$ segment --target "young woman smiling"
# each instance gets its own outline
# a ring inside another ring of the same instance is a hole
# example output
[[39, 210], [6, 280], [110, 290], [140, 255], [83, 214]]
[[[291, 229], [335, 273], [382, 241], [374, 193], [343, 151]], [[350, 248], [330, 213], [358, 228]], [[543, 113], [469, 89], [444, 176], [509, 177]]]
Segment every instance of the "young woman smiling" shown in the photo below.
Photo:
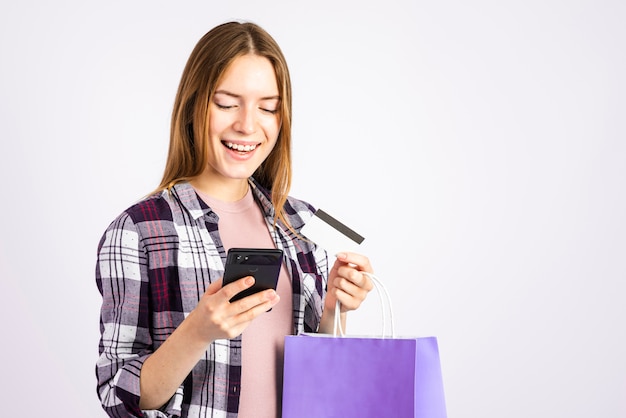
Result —
[[[367, 256], [341, 252], [330, 267], [327, 254], [298, 233], [314, 212], [312, 205], [288, 196], [291, 182], [291, 87], [288, 69], [281, 50], [269, 34], [253, 23], [228, 22], [212, 29], [195, 46], [184, 69], [173, 109], [169, 152], [162, 182], [154, 193], [122, 212], [107, 228], [98, 246], [96, 281], [102, 296], [100, 354], [96, 369], [99, 396], [105, 411], [112, 417], [196, 417], [203, 416], [280, 417], [284, 336], [306, 332], [331, 332], [335, 314], [345, 322], [345, 312], [358, 308], [373, 286], [364, 272], [373, 272]], [[260, 292], [231, 303], [230, 298], [255, 283], [252, 276], [221, 286], [227, 250], [236, 247], [278, 248], [285, 252], [277, 289]], [[335, 312], [336, 300], [340, 300], [341, 312]]]

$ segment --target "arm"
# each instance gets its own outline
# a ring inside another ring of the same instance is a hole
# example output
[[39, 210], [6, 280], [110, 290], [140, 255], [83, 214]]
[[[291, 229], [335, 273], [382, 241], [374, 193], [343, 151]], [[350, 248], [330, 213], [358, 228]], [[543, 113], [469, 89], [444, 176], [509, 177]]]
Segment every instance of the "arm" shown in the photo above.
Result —
[[370, 279], [360, 272], [367, 272], [372, 273], [373, 271], [368, 258], [362, 255], [351, 253], [339, 253], [335, 262], [329, 274], [328, 285], [328, 291], [324, 303], [324, 310], [320, 322], [319, 333], [333, 333], [336, 305], [337, 299], [340, 303], [340, 311], [342, 328], [345, 330], [346, 322], [346, 312], [357, 309], [365, 299], [368, 293], [373, 289], [373, 285]]
[[253, 282], [243, 279], [221, 289], [221, 282], [210, 285], [198, 305], [154, 353], [153, 337], [150, 332], [153, 313], [150, 309], [148, 258], [135, 224], [127, 215], [123, 215], [114, 222], [105, 233], [100, 243], [96, 268], [96, 282], [102, 295], [100, 356], [97, 363], [98, 393], [104, 409], [110, 416], [142, 416], [142, 410], [159, 408], [168, 402], [211, 342], [218, 338], [228, 338], [240, 334], [250, 321], [277, 303], [278, 299], [273, 291], [254, 295], [232, 304], [227, 303], [233, 295], [250, 286]]
[[138, 404], [139, 390], [138, 373], [153, 342], [148, 332], [149, 320], [146, 310], [138, 295], [144, 293], [147, 283], [141, 279], [147, 275], [146, 259], [144, 251], [140, 246], [139, 235], [132, 220], [125, 214], [115, 220], [105, 232], [98, 247], [96, 270], [96, 283], [102, 296], [102, 303], [100, 315], [100, 327], [101, 335], [99, 349], [100, 356], [97, 361], [96, 368], [98, 394], [104, 410], [111, 416], [143, 416]]
[[208, 345], [216, 339], [233, 338], [241, 334], [251, 321], [278, 303], [279, 298], [274, 290], [263, 291], [235, 302], [229, 303], [232, 296], [252, 286], [254, 282], [253, 277], [246, 277], [221, 288], [221, 281], [212, 283], [203, 296], [197, 306], [181, 324], [151, 356], [144, 363], [140, 376], [141, 388], [140, 408], [145, 409], [156, 409], [167, 402], [205, 352]]

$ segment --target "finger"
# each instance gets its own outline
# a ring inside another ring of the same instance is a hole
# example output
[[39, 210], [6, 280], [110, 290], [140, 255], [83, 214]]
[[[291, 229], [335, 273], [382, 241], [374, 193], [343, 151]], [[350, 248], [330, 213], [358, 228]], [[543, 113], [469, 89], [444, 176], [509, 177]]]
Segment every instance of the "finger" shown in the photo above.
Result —
[[361, 304], [365, 298], [365, 295], [359, 297], [353, 294], [348, 293], [342, 289], [336, 287], [335, 294], [337, 299], [340, 303], [341, 311], [344, 312], [357, 309]]
[[265, 306], [269, 303], [270, 305], [279, 299], [278, 294], [272, 289], [268, 289], [263, 291], [255, 293], [232, 303], [233, 308], [238, 312], [245, 312], [253, 310], [259, 306], [263, 305]]
[[246, 276], [222, 287], [222, 293], [226, 300], [230, 301], [234, 296], [243, 291], [253, 286], [255, 280], [253, 276]]
[[370, 278], [366, 275], [362, 273], [354, 268], [347, 266], [343, 266], [337, 270], [337, 275], [341, 278], [345, 278], [353, 283], [359, 287], [369, 291], [373, 289], [373, 284]]
[[343, 278], [338, 278], [335, 282], [335, 288], [342, 291], [342, 292], [351, 297], [358, 298], [356, 299], [364, 300], [367, 295], [368, 290], [355, 284], [351, 281], [347, 279]]
[[336, 255], [338, 260], [344, 263], [349, 264], [355, 265], [359, 270], [368, 272], [373, 274], [373, 270], [370, 263], [369, 259], [365, 256], [360, 254], [348, 252], [341, 252]]
[[264, 291], [256, 293], [232, 303], [231, 304], [232, 309], [237, 312], [235, 322], [239, 324], [249, 322], [276, 305], [280, 300], [279, 295], [272, 288]]

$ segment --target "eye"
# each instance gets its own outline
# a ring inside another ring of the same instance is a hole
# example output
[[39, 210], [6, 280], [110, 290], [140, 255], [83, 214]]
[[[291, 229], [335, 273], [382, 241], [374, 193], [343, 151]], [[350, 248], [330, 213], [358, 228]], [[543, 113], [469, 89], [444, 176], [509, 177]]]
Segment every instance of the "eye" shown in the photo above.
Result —
[[215, 106], [219, 109], [226, 110], [232, 109], [236, 107], [236, 105], [226, 105], [215, 102], [214, 101]]
[[261, 111], [265, 113], [271, 114], [273, 115], [278, 113], [278, 109], [274, 109], [260, 108]]

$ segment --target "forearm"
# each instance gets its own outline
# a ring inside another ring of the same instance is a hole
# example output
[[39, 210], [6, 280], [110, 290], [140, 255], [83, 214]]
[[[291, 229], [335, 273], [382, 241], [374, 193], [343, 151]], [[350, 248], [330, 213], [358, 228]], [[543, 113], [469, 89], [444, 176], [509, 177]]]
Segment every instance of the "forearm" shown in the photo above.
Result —
[[[334, 330], [335, 312], [335, 305], [331, 308], [326, 307], [323, 312], [318, 330], [318, 333], [333, 334]], [[343, 311], [340, 315], [341, 326], [344, 331], [346, 330], [346, 322], [347, 314]]]
[[373, 288], [373, 284], [367, 276], [372, 270], [367, 258], [358, 254], [350, 253], [338, 253], [337, 258], [329, 274], [327, 294], [324, 303], [324, 309], [318, 330], [321, 333], [333, 333], [334, 327], [335, 311], [338, 307], [344, 311], [340, 313], [340, 322], [344, 331], [346, 322], [346, 312], [357, 309], [366, 297], [368, 292]]
[[194, 331], [192, 313], [143, 364], [140, 377], [140, 407], [144, 410], [158, 409], [170, 399], [196, 364], [203, 357], [209, 343], [202, 338]]

